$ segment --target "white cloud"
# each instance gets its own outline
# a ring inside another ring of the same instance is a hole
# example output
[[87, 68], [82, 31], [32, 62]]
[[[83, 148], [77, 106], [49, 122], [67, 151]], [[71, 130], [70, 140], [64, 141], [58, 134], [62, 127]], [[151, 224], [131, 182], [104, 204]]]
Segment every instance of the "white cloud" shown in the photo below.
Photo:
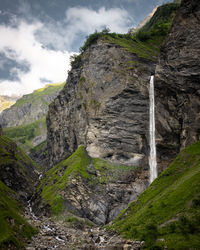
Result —
[[68, 24], [69, 23], [68, 27], [72, 33], [84, 32], [87, 33], [93, 32], [96, 29], [100, 29], [106, 26], [109, 27], [112, 32], [116, 32], [123, 33], [127, 32], [127, 29], [132, 22], [127, 11], [119, 8], [115, 8], [106, 10], [104, 7], [101, 8], [97, 11], [91, 9], [85, 8], [79, 8], [75, 7], [73, 8], [69, 8], [66, 12], [66, 16]]
[[[60, 22], [56, 22], [53, 20], [49, 19], [47, 24], [38, 32], [38, 39], [48, 46], [51, 46], [55, 49], [66, 49], [70, 50], [74, 43], [80, 40], [80, 35], [84, 37], [92, 33], [96, 30], [101, 31], [104, 27], [108, 27], [112, 32], [123, 33], [127, 33], [129, 28], [133, 26], [134, 21], [126, 10], [118, 8], [105, 9], [105, 7], [100, 8], [99, 10], [95, 10], [83, 7], [74, 7], [66, 9], [66, 17]], [[80, 42], [83, 43], [83, 41]]]
[[28, 24], [24, 22], [21, 22], [18, 27], [15, 28], [7, 26], [0, 25], [0, 32], [1, 36], [0, 43], [0, 52], [5, 54], [7, 58], [11, 59], [15, 61], [19, 64], [22, 63], [27, 62], [29, 68], [29, 72], [25, 72], [17, 68], [13, 68], [11, 72], [15, 74], [19, 79], [19, 81], [10, 81], [8, 80], [0, 82], [0, 94], [10, 95], [15, 94], [22, 94], [29, 93], [38, 88], [42, 87], [45, 84], [41, 82], [41, 78], [46, 79], [51, 82], [62, 82], [66, 79], [67, 75], [67, 71], [69, 68], [69, 61], [70, 53], [66, 51], [56, 51], [47, 49], [43, 47], [41, 43], [36, 40], [34, 35], [37, 30], [42, 27], [41, 23]]
[[[18, 67], [14, 67], [9, 73], [19, 80], [2, 80], [0, 83], [0, 95], [24, 94], [29, 93], [38, 88], [42, 87], [45, 83], [40, 80], [45, 79], [50, 82], [63, 82], [67, 77], [67, 72], [70, 68], [69, 64], [69, 60], [71, 53], [71, 48], [79, 42], [81, 47], [84, 37], [97, 30], [101, 30], [106, 26], [113, 32], [123, 33], [127, 32], [130, 27], [132, 27], [133, 21], [130, 17], [127, 11], [119, 8], [106, 9], [103, 7], [98, 10], [88, 9], [90, 8], [76, 7], [67, 9], [62, 21], [56, 21], [49, 16], [45, 16], [42, 21], [36, 20], [32, 15], [29, 8], [25, 6], [26, 11], [22, 10], [30, 17], [26, 20], [21, 18], [13, 18], [14, 25], [8, 26], [0, 25], [0, 32], [1, 36], [0, 43], [0, 53], [2, 53], [8, 58], [16, 62], [16, 65], [27, 65], [29, 70], [24, 71]], [[2, 68], [5, 64], [5, 60], [0, 66]]]

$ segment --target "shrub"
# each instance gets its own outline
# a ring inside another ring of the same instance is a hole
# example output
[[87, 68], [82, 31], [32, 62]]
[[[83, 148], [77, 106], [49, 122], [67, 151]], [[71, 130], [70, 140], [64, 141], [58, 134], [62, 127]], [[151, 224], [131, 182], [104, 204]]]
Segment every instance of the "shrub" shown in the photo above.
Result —
[[86, 37], [86, 40], [84, 44], [80, 49], [80, 51], [81, 53], [85, 51], [88, 47], [95, 43], [99, 38], [109, 33], [111, 31], [107, 28], [104, 29], [100, 32], [96, 31], [92, 34], [90, 34], [90, 35]]

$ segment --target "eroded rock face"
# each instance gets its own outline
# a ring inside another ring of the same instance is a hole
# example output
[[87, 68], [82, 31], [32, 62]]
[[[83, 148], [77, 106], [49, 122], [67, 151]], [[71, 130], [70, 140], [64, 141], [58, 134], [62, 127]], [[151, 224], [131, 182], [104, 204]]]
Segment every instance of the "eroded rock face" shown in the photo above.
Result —
[[156, 118], [157, 140], [157, 152], [159, 171], [162, 171], [174, 158], [182, 148], [195, 141], [200, 139], [200, 65], [200, 1], [195, 1], [183, 0], [178, 14], [175, 19], [171, 30], [161, 50], [160, 61], [156, 68], [155, 82], [156, 106]]
[[47, 121], [48, 132], [47, 133], [47, 142], [49, 154], [50, 166], [60, 161], [64, 155], [69, 154], [75, 151], [78, 145], [84, 145], [88, 153], [92, 157], [100, 157], [115, 162], [126, 164], [147, 166], [148, 144], [149, 96], [148, 91], [149, 77], [154, 70], [155, 64], [149, 60], [139, 58], [134, 54], [127, 52], [118, 45], [113, 44], [106, 41], [99, 40], [97, 44], [92, 45], [82, 56], [81, 62], [73, 68], [69, 74], [67, 83], [61, 93], [50, 106]]

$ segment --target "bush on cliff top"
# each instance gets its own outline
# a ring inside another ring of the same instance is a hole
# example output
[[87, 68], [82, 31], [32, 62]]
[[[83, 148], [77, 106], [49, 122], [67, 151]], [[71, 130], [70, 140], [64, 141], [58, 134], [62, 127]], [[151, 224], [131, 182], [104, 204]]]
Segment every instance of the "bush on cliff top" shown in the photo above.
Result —
[[[200, 245], [200, 226], [199, 222], [200, 218], [200, 142], [196, 142], [182, 151], [170, 166], [151, 184], [149, 188], [142, 193], [135, 202], [131, 203], [127, 210], [124, 210], [122, 214], [115, 220], [113, 227], [116, 230], [125, 237], [131, 239], [145, 240], [146, 244], [146, 247], [153, 247], [154, 244], [162, 249], [166, 246], [170, 249], [197, 249]], [[155, 241], [159, 238], [164, 239], [159, 241]]]

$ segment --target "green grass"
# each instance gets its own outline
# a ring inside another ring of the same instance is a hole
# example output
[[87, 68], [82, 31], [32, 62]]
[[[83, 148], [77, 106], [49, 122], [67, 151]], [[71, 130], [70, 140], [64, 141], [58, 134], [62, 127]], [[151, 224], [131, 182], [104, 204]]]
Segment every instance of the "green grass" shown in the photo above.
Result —
[[45, 96], [49, 96], [53, 94], [57, 91], [61, 91], [65, 84], [66, 83], [58, 83], [56, 84], [49, 84], [44, 87], [34, 91], [33, 93], [25, 95], [21, 98], [17, 100], [17, 101], [13, 106], [21, 107], [22, 106], [26, 103], [31, 103], [32, 105], [36, 104], [36, 106], [39, 99], [43, 101], [44, 103], [48, 105], [48, 103], [46, 99], [45, 101]]
[[[19, 207], [17, 203], [13, 198], [14, 194], [15, 193], [4, 184], [0, 181], [0, 249], [12, 249], [13, 246], [17, 248], [18, 249], [22, 249], [24, 244], [25, 239], [30, 239], [32, 235], [36, 233], [36, 229], [35, 229], [25, 221], [22, 216], [21, 216]], [[7, 247], [10, 246], [11, 248]]]
[[32, 142], [33, 139], [41, 134], [46, 133], [46, 117], [44, 117], [41, 119], [26, 125], [23, 125], [14, 127], [4, 128], [4, 133], [7, 137], [12, 138], [15, 142], [19, 142], [31, 148], [33, 147]]
[[[166, 36], [169, 31], [170, 28], [177, 11], [179, 8], [180, 4], [174, 3], [168, 3], [161, 6], [159, 6], [152, 18], [136, 33], [136, 36], [142, 40], [145, 40], [155, 36]], [[143, 38], [142, 36], [143, 34]]]
[[87, 182], [91, 189], [95, 189], [96, 185], [100, 185], [118, 180], [120, 176], [130, 173], [130, 171], [135, 171], [138, 169], [133, 166], [123, 166], [110, 163], [107, 161], [97, 158], [93, 159], [88, 156], [83, 146], [80, 146], [72, 155], [58, 164], [48, 171], [42, 180], [41, 184], [37, 190], [42, 190], [41, 195], [44, 200], [50, 205], [52, 213], [57, 215], [64, 211], [64, 201], [65, 197], [62, 195], [68, 190], [68, 185], [73, 178], [81, 182], [83, 179]]
[[[188, 245], [191, 249], [195, 249], [200, 246], [200, 227], [199, 223], [200, 217], [200, 142], [196, 142], [182, 151], [174, 161], [138, 198], [136, 202], [131, 203], [128, 209], [123, 211], [121, 215], [115, 220], [113, 228], [116, 230], [126, 238], [132, 239], [145, 240], [146, 242], [146, 247], [149, 248], [156, 245], [162, 248], [165, 244], [170, 249], [188, 249]], [[164, 242], [155, 242], [159, 238], [164, 239]]]
[[42, 198], [47, 201], [50, 205], [54, 214], [58, 214], [63, 210], [64, 206], [63, 198], [60, 194], [60, 192], [66, 188], [68, 179], [71, 175], [75, 176], [79, 176], [80, 175], [85, 178], [89, 180], [89, 175], [86, 170], [88, 165], [90, 161], [90, 159], [87, 155], [83, 147], [82, 146], [77, 149], [75, 153], [65, 160], [64, 160], [51, 169], [46, 173], [46, 177], [44, 178], [40, 188], [42, 187], [43, 188], [42, 193]]

